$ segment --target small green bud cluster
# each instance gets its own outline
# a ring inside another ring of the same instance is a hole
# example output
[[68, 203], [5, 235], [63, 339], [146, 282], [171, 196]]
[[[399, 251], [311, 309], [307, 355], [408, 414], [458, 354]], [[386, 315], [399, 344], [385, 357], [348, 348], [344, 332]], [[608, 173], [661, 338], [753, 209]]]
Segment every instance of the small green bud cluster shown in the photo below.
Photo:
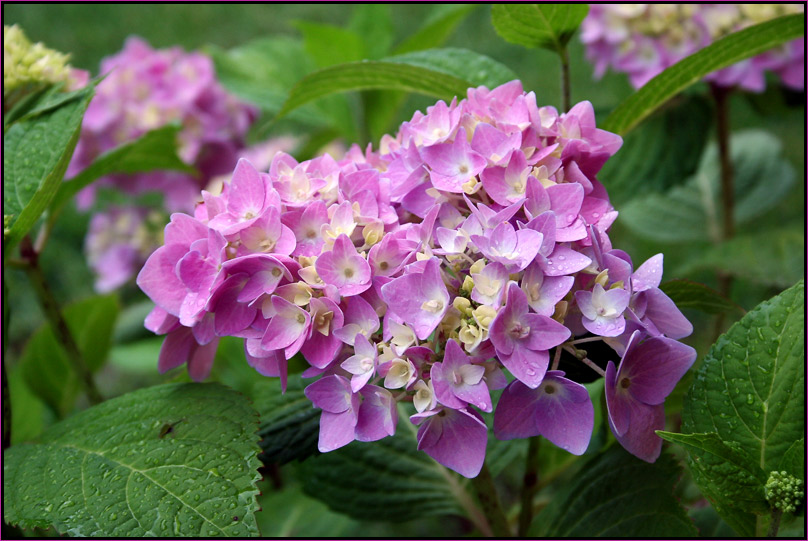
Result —
[[796, 510], [797, 506], [801, 501], [805, 495], [802, 489], [803, 481], [791, 475], [784, 471], [772, 471], [765, 486], [765, 490], [766, 498], [773, 507], [788, 513]]
[[68, 64], [69, 56], [48, 48], [41, 43], [32, 43], [18, 26], [4, 26], [4, 47], [3, 64], [4, 78], [3, 82], [4, 94], [30, 83], [54, 83], [68, 80], [71, 70]]

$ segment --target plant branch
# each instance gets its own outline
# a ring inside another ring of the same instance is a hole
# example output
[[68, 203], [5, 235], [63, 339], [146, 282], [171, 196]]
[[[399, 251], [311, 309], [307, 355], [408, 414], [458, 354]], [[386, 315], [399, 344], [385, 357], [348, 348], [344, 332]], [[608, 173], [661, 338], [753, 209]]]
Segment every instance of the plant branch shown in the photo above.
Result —
[[94, 405], [104, 401], [96, 386], [91, 373], [70, 331], [66, 321], [63, 317], [52, 291], [45, 278], [39, 263], [39, 255], [31, 245], [30, 237], [26, 237], [21, 246], [21, 254], [28, 264], [25, 270], [34, 288], [43, 311], [53, 330], [55, 336], [65, 350], [67, 357], [83, 386], [90, 402]]
[[766, 537], [769, 538], [775, 538], [779, 529], [780, 524], [783, 512], [781, 509], [776, 508], [772, 510], [771, 519]]
[[485, 462], [478, 476], [472, 479], [471, 483], [475, 490], [483, 512], [490, 527], [491, 534], [495, 537], [509, 537], [512, 535], [509, 529], [506, 517], [501, 507], [494, 482], [490, 472]]
[[538, 486], [538, 460], [540, 440], [540, 436], [534, 436], [529, 439], [524, 475], [520, 498], [521, 504], [519, 519], [517, 537], [526, 537], [533, 518], [533, 502]]
[[569, 57], [566, 45], [559, 50], [559, 54], [561, 62], [561, 81], [562, 103], [563, 111], [566, 112], [571, 108], [570, 83], [569, 62]]

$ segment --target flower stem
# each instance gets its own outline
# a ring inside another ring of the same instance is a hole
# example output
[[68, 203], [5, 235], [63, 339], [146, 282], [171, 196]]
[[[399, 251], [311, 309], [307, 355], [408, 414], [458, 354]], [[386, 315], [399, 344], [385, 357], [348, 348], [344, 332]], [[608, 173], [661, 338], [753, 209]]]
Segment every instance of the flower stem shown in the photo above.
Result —
[[561, 62], [561, 86], [563, 111], [566, 112], [571, 108], [570, 83], [569, 62], [569, 55], [566, 46], [559, 51], [559, 55]]
[[[721, 203], [723, 217], [721, 235], [721, 242], [729, 241], [735, 234], [734, 209], [735, 205], [734, 182], [734, 172], [732, 166], [730, 150], [729, 105], [729, 97], [731, 89], [711, 84], [712, 95], [716, 106], [716, 120], [720, 167]], [[732, 276], [725, 272], [717, 271], [718, 291], [724, 296], [729, 298], [732, 282]], [[714, 329], [714, 341], [718, 336], [724, 327], [724, 314], [722, 313], [717, 316]]]
[[[5, 357], [2, 361], [2, 449], [4, 450], [10, 446], [11, 438], [11, 424], [12, 420], [11, 411], [11, 401], [5, 363]], [[4, 325], [8, 325], [8, 321], [4, 321]]]
[[22, 255], [28, 264], [25, 270], [33, 286], [45, 315], [52, 327], [54, 334], [66, 352], [67, 357], [83, 386], [90, 402], [94, 405], [104, 401], [96, 386], [91, 373], [70, 331], [66, 321], [63, 317], [52, 291], [45, 278], [39, 263], [39, 255], [33, 248], [29, 237], [25, 238], [21, 246]]
[[768, 538], [772, 538], [776, 537], [780, 524], [783, 511], [780, 509], [775, 508], [772, 512], [771, 519], [766, 537]]
[[524, 475], [520, 498], [521, 504], [519, 519], [517, 537], [526, 537], [533, 518], [533, 502], [538, 486], [538, 456], [540, 440], [540, 436], [534, 436], [529, 439]]
[[478, 476], [472, 479], [471, 483], [475, 490], [483, 512], [490, 527], [491, 533], [493, 537], [509, 537], [512, 535], [509, 529], [506, 517], [500, 504], [493, 478], [485, 462]]

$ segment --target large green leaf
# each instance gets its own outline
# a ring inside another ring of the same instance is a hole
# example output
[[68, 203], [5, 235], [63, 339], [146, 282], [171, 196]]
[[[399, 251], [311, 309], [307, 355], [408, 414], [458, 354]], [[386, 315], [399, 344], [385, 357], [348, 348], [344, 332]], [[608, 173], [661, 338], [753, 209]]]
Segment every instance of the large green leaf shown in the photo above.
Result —
[[362, 38], [357, 32], [325, 23], [318, 23], [306, 21], [295, 21], [294, 26], [302, 32], [305, 51], [315, 62], [318, 68], [322, 68], [337, 64], [362, 60], [366, 57], [366, 51], [365, 44]]
[[627, 133], [672, 97], [708, 74], [759, 54], [767, 50], [804, 35], [804, 15], [789, 15], [758, 24], [728, 35], [678, 62], [658, 75], [618, 106], [600, 128], [620, 134]]
[[299, 485], [286, 485], [280, 490], [275, 490], [264, 493], [259, 500], [261, 511], [256, 515], [261, 533], [263, 537], [302, 537], [315, 538], [338, 537], [351, 537], [351, 531], [360, 532], [362, 525], [345, 515], [330, 510], [325, 504], [304, 494]]
[[437, 71], [470, 81], [472, 86], [485, 85], [492, 88], [518, 78], [512, 70], [503, 64], [488, 57], [466, 49], [454, 48], [442, 48], [417, 51], [386, 58], [387, 61], [417, 66]]
[[82, 189], [101, 177], [113, 173], [136, 173], [157, 170], [173, 170], [194, 174], [196, 170], [182, 161], [177, 154], [177, 136], [182, 127], [178, 125], [169, 125], [148, 132], [136, 140], [125, 143], [101, 155], [90, 165], [70, 180], [61, 184], [51, 204], [51, 213], [55, 214]]
[[[664, 194], [654, 194], [633, 199], [621, 208], [621, 221], [639, 235], [661, 242], [674, 242], [719, 240], [722, 215], [717, 145], [712, 144], [707, 147], [697, 173], [683, 185], [675, 187]], [[795, 173], [792, 166], [782, 157], [782, 145], [776, 137], [760, 130], [748, 130], [732, 135], [730, 144], [732, 164], [734, 173], [735, 201], [734, 215], [736, 224], [744, 224], [773, 207], [786, 196], [794, 183]]]
[[539, 47], [559, 51], [563, 50], [570, 39], [586, 16], [589, 8], [587, 4], [495, 4], [492, 9], [492, 22], [497, 33], [504, 39], [509, 42], [533, 48]]
[[336, 93], [360, 90], [383, 89], [420, 93], [449, 101], [455, 96], [464, 96], [468, 88], [474, 85], [467, 80], [434, 70], [390, 61], [369, 61], [336, 65], [311, 73], [299, 81], [292, 89], [286, 101], [278, 114], [279, 118], [312, 101]]
[[634, 457], [617, 445], [597, 455], [583, 466], [578, 476], [554, 496], [550, 504], [535, 518], [530, 532], [531, 536], [550, 537], [687, 537], [696, 535], [696, 530], [673, 494], [673, 488], [680, 474], [680, 469], [668, 455], [664, 454], [653, 464], [649, 464]]
[[77, 536], [192, 537], [258, 535], [255, 518], [259, 460], [255, 434], [257, 416], [245, 397], [218, 384], [172, 384], [143, 389], [108, 401], [77, 414], [45, 431], [40, 444], [15, 445], [4, 452], [3, 507], [5, 522], [27, 528], [52, 526], [61, 533]]
[[445, 4], [443, 5], [436, 5], [433, 11], [418, 31], [407, 38], [394, 48], [393, 53], [397, 55], [420, 50], [435, 48], [441, 46], [455, 30], [458, 26], [478, 5], [458, 4]]
[[[80, 379], [75, 373], [64, 349], [54, 334], [50, 325], [46, 324], [36, 332], [26, 345], [20, 360], [20, 368], [28, 386], [56, 412], [62, 417], [72, 411], [77, 397], [83, 389]], [[103, 365], [110, 347], [113, 330], [118, 311], [118, 301], [114, 295], [92, 297], [68, 306], [63, 310], [63, 316], [88, 368], [92, 371], [96, 371]]]
[[[715, 433], [725, 443], [742, 448], [765, 474], [778, 468], [794, 442], [804, 437], [805, 417], [804, 281], [759, 305], [731, 327], [710, 349], [685, 400], [682, 416], [684, 433]], [[718, 511], [727, 522], [742, 535], [754, 535], [754, 515], [732, 505], [732, 500], [715, 501]], [[697, 463], [691, 464], [696, 482], [704, 489], [712, 480], [712, 476], [700, 470]]]
[[[597, 176], [608, 190], [610, 199], [616, 207], [622, 211], [624, 204], [632, 199], [651, 193], [660, 193], [682, 183], [696, 172], [710, 133], [712, 121], [711, 109], [708, 100], [697, 96], [689, 96], [661, 110], [646, 121], [640, 128], [624, 137], [623, 144], [616, 156], [605, 163]], [[675, 133], [684, 134], [678, 137], [670, 137]]]
[[7, 241], [13, 243], [21, 239], [31, 228], [50, 203], [61, 183], [79, 137], [83, 115], [94, 93], [92, 84], [52, 107], [29, 113], [9, 127], [3, 138], [3, 201], [4, 229], [9, 229]]
[[680, 444], [688, 451], [691, 459], [691, 468], [697, 483], [704, 493], [714, 504], [720, 514], [726, 506], [737, 508], [745, 512], [765, 512], [768, 508], [763, 488], [767, 477], [761, 468], [745, 450], [736, 442], [725, 442], [715, 433], [691, 434], [681, 434], [661, 431], [657, 431], [658, 435], [665, 440]]
[[803, 229], [792, 227], [787, 229], [766, 231], [753, 234], [740, 235], [726, 242], [715, 245], [698, 256], [690, 259], [677, 269], [677, 274], [688, 274], [699, 269], [708, 268], [723, 271], [754, 282], [784, 288], [796, 282], [805, 275], [805, 235]]
[[703, 284], [687, 280], [671, 280], [660, 284], [660, 289], [680, 308], [692, 308], [710, 314], [730, 313], [743, 314], [744, 309], [717, 291]]
[[11, 416], [11, 443], [16, 444], [31, 440], [39, 435], [44, 427], [44, 418], [46, 407], [42, 400], [31, 391], [25, 381], [21, 371], [18, 366], [9, 372], [9, 389]]
[[365, 57], [369, 59], [378, 59], [388, 54], [393, 40], [394, 28], [390, 4], [357, 4], [354, 8], [348, 28], [361, 37], [364, 43]]
[[354, 442], [338, 450], [311, 457], [300, 465], [299, 477], [307, 494], [322, 501], [334, 510], [359, 519], [385, 520], [398, 522], [427, 516], [463, 513], [454, 495], [462, 491], [456, 476], [438, 464], [423, 452], [417, 451], [414, 432], [410, 427], [401, 425], [410, 423], [406, 418], [401, 418], [396, 436], [369, 443]]
[[303, 393], [306, 384], [299, 375], [289, 376], [286, 392], [281, 394], [280, 380], [276, 379], [266, 379], [255, 384], [252, 393], [254, 403], [261, 416], [260, 441], [263, 452], [260, 458], [267, 463], [277, 462], [282, 464], [294, 460], [302, 460], [316, 453], [319, 429], [320, 410], [314, 408], [311, 402]]

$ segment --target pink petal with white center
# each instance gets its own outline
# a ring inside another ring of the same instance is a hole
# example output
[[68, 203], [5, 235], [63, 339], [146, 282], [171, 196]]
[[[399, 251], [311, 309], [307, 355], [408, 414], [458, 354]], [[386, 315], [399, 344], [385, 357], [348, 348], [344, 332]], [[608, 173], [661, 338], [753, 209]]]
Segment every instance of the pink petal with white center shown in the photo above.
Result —
[[472, 150], [466, 137], [466, 133], [463, 128], [459, 128], [452, 143], [442, 143], [422, 148], [421, 153], [425, 163], [431, 169], [430, 176], [433, 186], [437, 189], [453, 193], [463, 193], [463, 184], [480, 173], [487, 166], [487, 159]]
[[504, 163], [509, 154], [520, 147], [522, 140], [521, 132], [517, 131], [508, 134], [487, 123], [480, 123], [476, 126], [471, 142], [471, 148], [478, 153], [486, 158], [492, 164], [499, 165]]
[[426, 339], [442, 320], [449, 306], [449, 295], [442, 278], [437, 258], [432, 258], [426, 262], [423, 273], [413, 273], [402, 276], [381, 287], [383, 298], [388, 305], [388, 309], [393, 311], [406, 323], [414, 329], [417, 337], [422, 340]]
[[310, 324], [310, 317], [308, 312], [278, 296], [273, 296], [270, 301], [276, 313], [271, 320], [262, 339], [262, 347], [267, 351], [287, 348], [296, 342], [301, 336], [305, 337]]
[[344, 317], [344, 325], [340, 328], [334, 328], [332, 332], [336, 336], [343, 342], [349, 345], [353, 346], [355, 342], [355, 337], [359, 332], [367, 338], [379, 329], [380, 325], [379, 318], [373, 307], [364, 299], [360, 296], [354, 296], [342, 299], [341, 307]]
[[347, 235], [342, 234], [335, 241], [333, 249], [320, 255], [315, 262], [315, 268], [318, 274], [325, 283], [335, 285], [342, 296], [356, 295], [370, 288], [371, 269], [366, 260], [359, 254]]
[[247, 160], [242, 158], [238, 162], [233, 174], [228, 195], [227, 211], [232, 215], [240, 217], [245, 220], [257, 217], [263, 211], [266, 195], [266, 186], [255, 167]]
[[506, 167], [488, 167], [481, 174], [481, 179], [487, 194], [497, 203], [504, 207], [525, 199], [527, 195], [527, 186], [530, 169], [522, 151], [514, 151]]

